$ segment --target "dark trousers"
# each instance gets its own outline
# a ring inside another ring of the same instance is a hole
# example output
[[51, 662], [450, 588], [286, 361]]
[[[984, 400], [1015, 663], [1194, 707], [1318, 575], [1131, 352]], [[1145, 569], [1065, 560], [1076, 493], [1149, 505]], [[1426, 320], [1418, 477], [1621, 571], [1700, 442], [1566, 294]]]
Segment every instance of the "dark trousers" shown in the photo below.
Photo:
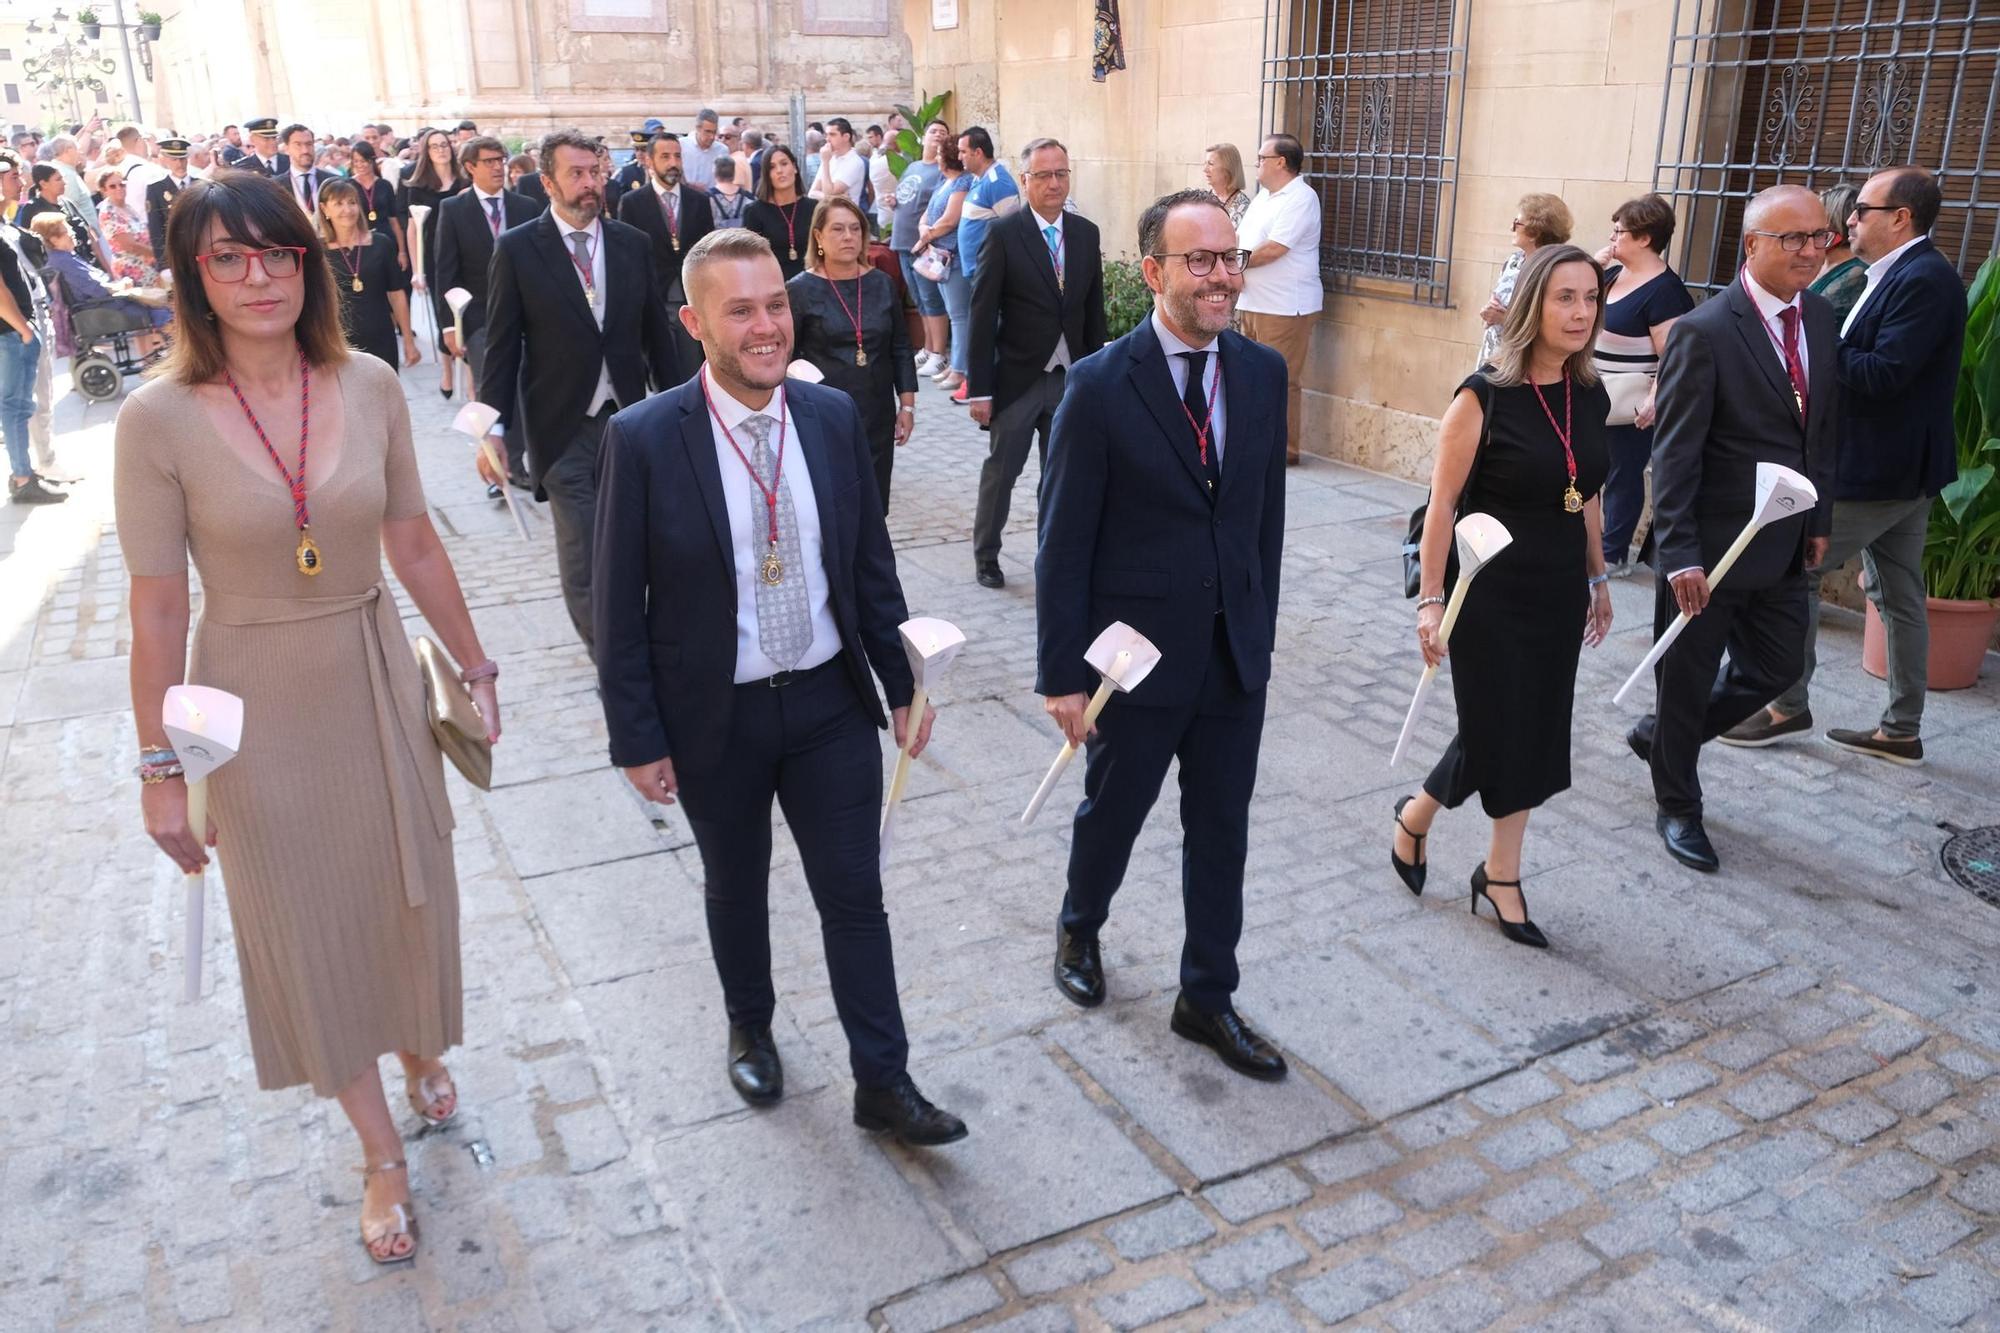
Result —
[[1235, 955], [1243, 920], [1242, 894], [1247, 844], [1248, 810], [1254, 787], [1266, 701], [1266, 690], [1243, 691], [1228, 650], [1220, 615], [1205, 677], [1195, 703], [1175, 708], [1146, 707], [1121, 697], [1108, 704], [1086, 749], [1085, 797], [1076, 812], [1061, 925], [1076, 936], [1096, 938], [1125, 874], [1133, 845], [1157, 797], [1170, 761], [1178, 757], [1183, 829], [1182, 888], [1186, 931], [1180, 969], [1181, 987], [1197, 1007], [1209, 1013], [1226, 1010], [1239, 979]]
[[1606, 427], [1609, 467], [1602, 491], [1602, 548], [1607, 564], [1622, 565], [1630, 561], [1632, 541], [1645, 506], [1645, 481], [1653, 440], [1653, 429], [1642, 430], [1632, 425]]
[[1065, 386], [1066, 373], [1060, 369], [1043, 373], [1030, 389], [995, 413], [989, 426], [989, 455], [981, 470], [973, 532], [973, 554], [977, 563], [996, 561], [1002, 547], [1002, 534], [1008, 520], [1013, 488], [1024, 468], [1030, 446], [1039, 440], [1039, 456], [1045, 472], [1047, 449], [1054, 416]]
[[540, 482], [549, 504], [555, 537], [560, 583], [567, 610], [581, 641], [594, 657], [590, 588], [599, 450], [605, 426], [617, 405], [609, 404], [596, 415], [583, 420]]
[[[1699, 747], [1755, 714], [1802, 675], [1807, 621], [1807, 593], [1803, 575], [1769, 588], [1733, 588], [1725, 580], [1656, 667], [1657, 714], [1642, 719], [1635, 730], [1651, 743], [1651, 770], [1659, 812], [1671, 817], [1699, 817], [1703, 810], [1698, 770]], [[1656, 595], [1656, 638], [1678, 613], [1669, 580], [1661, 577]]]
[[888, 1087], [906, 1069], [908, 1045], [897, 994], [891, 940], [878, 863], [882, 771], [877, 729], [865, 712], [839, 656], [803, 679], [778, 689], [758, 682], [736, 687], [724, 759], [712, 768], [679, 772], [681, 799], [703, 860], [709, 937], [732, 1026], [768, 1025], [775, 1009], [769, 930], [768, 887], [772, 840], [771, 805], [775, 795], [799, 851], [805, 877], [819, 915], [834, 1004], [849, 1043], [853, 1076], [864, 1087]]

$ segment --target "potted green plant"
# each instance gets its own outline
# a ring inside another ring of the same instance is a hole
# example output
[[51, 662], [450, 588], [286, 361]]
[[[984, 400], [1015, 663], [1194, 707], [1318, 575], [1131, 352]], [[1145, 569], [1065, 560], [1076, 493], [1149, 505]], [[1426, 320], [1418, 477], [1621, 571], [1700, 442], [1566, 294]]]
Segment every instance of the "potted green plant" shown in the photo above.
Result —
[[[1923, 561], [1929, 629], [1928, 684], [1931, 689], [1962, 689], [1975, 683], [2000, 612], [2000, 474], [2000, 318], [2000, 261], [1990, 257], [1981, 267], [1968, 294], [1968, 319], [1954, 408], [1958, 475], [1937, 498], [1929, 518]], [[1872, 600], [1866, 609], [1863, 667], [1878, 677], [1886, 672], [1886, 642]]]
[[1149, 317], [1154, 307], [1153, 294], [1145, 282], [1140, 260], [1119, 259], [1104, 261], [1103, 266], [1107, 336], [1113, 339], [1123, 336]]
[[85, 40], [97, 40], [101, 33], [101, 25], [98, 15], [93, 8], [86, 7], [79, 10], [76, 16], [76, 20], [80, 26], [82, 35]]
[[137, 20], [141, 41], [156, 42], [160, 40], [164, 16], [157, 12], [143, 9], [138, 11]]
[[921, 158], [923, 149], [921, 139], [922, 130], [932, 119], [940, 119], [951, 95], [948, 91], [935, 95], [927, 95], [918, 107], [914, 108], [898, 105], [895, 109], [906, 122], [905, 128], [901, 129], [887, 146], [889, 167], [898, 180], [911, 163]]

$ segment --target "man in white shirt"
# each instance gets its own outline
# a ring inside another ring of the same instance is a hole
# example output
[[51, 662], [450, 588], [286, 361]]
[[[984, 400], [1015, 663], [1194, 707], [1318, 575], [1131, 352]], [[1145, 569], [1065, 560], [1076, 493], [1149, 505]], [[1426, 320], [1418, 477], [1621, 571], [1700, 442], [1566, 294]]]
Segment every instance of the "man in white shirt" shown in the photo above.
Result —
[[807, 196], [817, 201], [842, 193], [864, 206], [864, 189], [867, 178], [867, 162], [855, 148], [855, 132], [851, 123], [845, 118], [835, 117], [826, 122], [826, 145], [821, 155], [820, 166]]
[[714, 164], [717, 159], [730, 154], [729, 146], [718, 138], [718, 115], [713, 109], [704, 108], [697, 113], [692, 138], [682, 143], [684, 181], [703, 194], [714, 184]]
[[1240, 230], [1240, 246], [1251, 251], [1240, 306], [1245, 334], [1279, 352], [1286, 363], [1287, 466], [1300, 460], [1302, 379], [1312, 329], [1324, 304], [1319, 267], [1321, 208], [1317, 192], [1302, 178], [1303, 152], [1300, 142], [1287, 133], [1266, 138], [1256, 157], [1256, 173], [1261, 189], [1246, 211]]
[[[878, 833], [882, 782], [878, 728], [891, 723], [899, 743], [913, 726], [912, 753], [924, 747], [935, 713], [909, 716], [915, 681], [896, 634], [907, 610], [872, 475], [873, 461], [856, 407], [840, 390], [786, 379], [794, 335], [783, 275], [766, 239], [746, 229], [727, 228], [704, 237], [685, 255], [683, 324], [703, 345], [706, 367], [684, 384], [619, 414], [605, 435], [595, 550], [599, 678], [612, 760], [648, 801], [683, 804], [702, 859], [708, 933], [728, 1016], [726, 1076], [746, 1103], [766, 1106], [783, 1096], [783, 1070], [775, 1038], [768, 896], [775, 801], [780, 802], [821, 922], [833, 1004], [849, 1044], [856, 1125], [929, 1147], [965, 1137], [964, 1122], [928, 1102], [912, 1083], [881, 879]], [[883, 714], [876, 679], [892, 711]]]

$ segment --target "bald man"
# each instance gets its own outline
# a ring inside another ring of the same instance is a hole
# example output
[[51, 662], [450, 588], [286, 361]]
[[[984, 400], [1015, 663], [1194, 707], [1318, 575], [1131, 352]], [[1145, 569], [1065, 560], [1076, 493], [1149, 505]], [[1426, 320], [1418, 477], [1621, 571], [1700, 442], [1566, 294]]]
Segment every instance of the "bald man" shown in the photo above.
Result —
[[[1659, 373], [1653, 466], [1657, 563], [1656, 634], [1682, 611], [1694, 619], [1657, 667], [1657, 716], [1644, 717], [1627, 737], [1632, 749], [1650, 764], [1658, 808], [1657, 827], [1670, 856], [1695, 870], [1715, 872], [1720, 860], [1705, 831], [1698, 765], [1700, 747], [1755, 714], [1802, 675], [1808, 620], [1806, 580], [1826, 555], [1839, 415], [1838, 322], [1828, 301], [1808, 290], [1834, 237], [1818, 197], [1799, 186], [1779, 186], [1755, 195], [1744, 214], [1742, 267], [1726, 290], [1674, 323]], [[1767, 525], [1749, 544], [1721, 587], [1711, 588], [1707, 574], [1753, 515], [1757, 464], [1776, 462], [1812, 478], [1821, 498], [1816, 509]]]

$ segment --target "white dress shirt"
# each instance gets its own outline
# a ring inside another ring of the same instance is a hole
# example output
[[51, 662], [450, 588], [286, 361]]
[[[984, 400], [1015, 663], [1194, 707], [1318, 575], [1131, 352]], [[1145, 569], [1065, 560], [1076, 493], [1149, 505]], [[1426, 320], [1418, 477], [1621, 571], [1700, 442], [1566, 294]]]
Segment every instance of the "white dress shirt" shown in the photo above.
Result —
[[1798, 296], [1789, 302], [1782, 301], [1760, 286], [1746, 268], [1743, 275], [1746, 289], [1757, 308], [1771, 340], [1771, 352], [1785, 381], [1789, 385], [1789, 372], [1783, 352], [1785, 333], [1781, 313], [1786, 308], [1798, 310], [1797, 325], [1797, 350], [1803, 372], [1809, 384], [1810, 366], [1801, 304]]
[[[812, 628], [811, 644], [791, 670], [806, 670], [831, 660], [840, 650], [839, 632], [832, 613], [820, 522], [813, 483], [781, 388], [765, 410], [746, 406], [715, 381], [707, 367], [700, 372], [708, 388], [709, 414], [729, 525], [737, 601], [737, 647], [734, 683], [741, 684], [762, 680], [786, 669], [765, 655], [760, 644], [757, 598], [761, 564], [769, 548], [769, 517], [764, 494], [744, 461], [753, 455], [754, 439], [742, 426], [753, 415], [775, 416], [779, 422], [768, 438], [774, 454], [783, 445], [779, 481], [790, 494], [796, 518], [803, 571], [785, 570], [785, 578], [804, 576]], [[724, 428], [734, 434], [734, 448]]]
[[488, 194], [475, 185], [471, 189], [476, 198], [477, 206], [482, 221], [491, 233], [493, 213], [488, 206], [488, 201], [498, 201], [501, 206], [499, 211], [501, 229], [505, 230], [507, 226], [504, 194]]
[[[1205, 359], [1202, 389], [1209, 407], [1209, 446], [1214, 450], [1218, 472], [1224, 456], [1226, 435], [1226, 393], [1220, 374], [1220, 339], [1213, 339], [1204, 347], [1197, 347], [1182, 340], [1169, 329], [1156, 309], [1151, 317], [1152, 326], [1164, 352], [1179, 404], [1183, 411], [1190, 363], [1181, 353], [1207, 351], [1210, 355]], [[1197, 431], [1202, 423], [1196, 423]]]
[[1865, 287], [1844, 321], [1840, 331], [1842, 338], [1846, 336], [1859, 314], [1883, 279], [1903, 254], [1919, 242], [1926, 239], [1928, 235], [1917, 235], [1867, 266]]
[[[1052, 268], [1059, 252], [1064, 259], [1062, 282], [1067, 283], [1066, 231], [1063, 213], [1060, 209], [1054, 217], [1046, 217], [1030, 208], [1037, 231], [1037, 242], [1048, 249]], [[1066, 334], [1059, 334], [1058, 344], [1044, 370], [1067, 369], [1072, 363], [1072, 355], [1067, 345]], [[1052, 226], [1057, 229], [1058, 240], [1051, 246], [1046, 230]]]
[[822, 154], [820, 169], [813, 181], [807, 196], [816, 200], [827, 198], [831, 182], [837, 181], [845, 185], [847, 196], [859, 206], [862, 202], [863, 188], [867, 178], [867, 161], [856, 151], [852, 149], [845, 153], [837, 155]]
[[730, 155], [728, 147], [719, 137], [706, 149], [700, 148], [691, 134], [681, 140], [683, 156], [683, 179], [703, 193], [714, 184], [714, 164], [719, 158]]
[[1303, 176], [1295, 177], [1278, 191], [1261, 190], [1250, 203], [1239, 229], [1240, 246], [1252, 252], [1269, 240], [1287, 246], [1286, 252], [1271, 263], [1245, 269], [1243, 292], [1238, 304], [1239, 311], [1286, 316], [1318, 313], [1323, 307], [1323, 288], [1319, 270], [1321, 209], [1319, 197]]

